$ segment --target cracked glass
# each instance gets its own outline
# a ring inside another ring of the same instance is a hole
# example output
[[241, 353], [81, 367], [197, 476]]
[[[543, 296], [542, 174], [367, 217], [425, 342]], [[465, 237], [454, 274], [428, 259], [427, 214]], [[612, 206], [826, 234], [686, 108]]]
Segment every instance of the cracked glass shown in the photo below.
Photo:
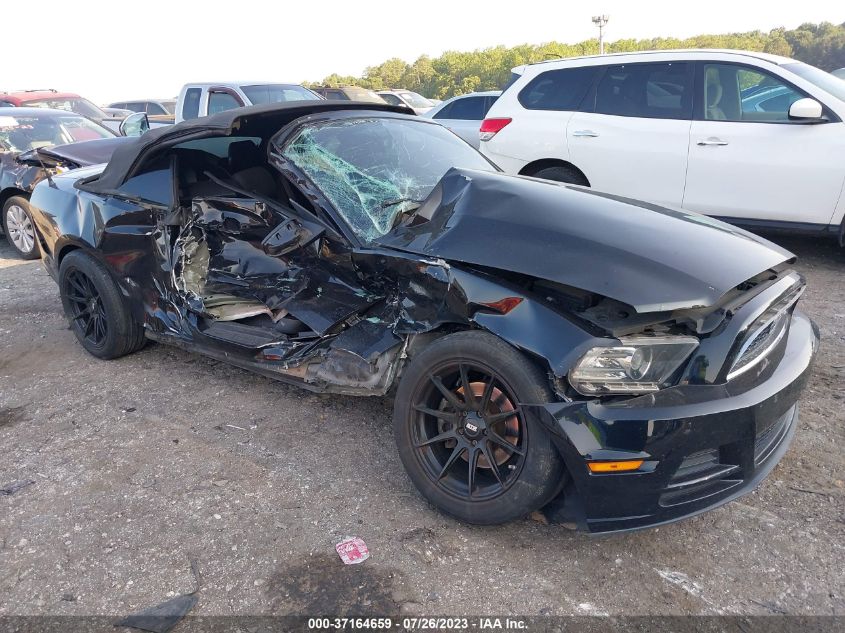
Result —
[[282, 150], [282, 155], [305, 173], [343, 217], [358, 237], [365, 241], [371, 241], [388, 233], [401, 215], [417, 208], [447, 171], [453, 167], [491, 171], [496, 169], [473, 148], [449, 131], [439, 125], [405, 119], [381, 118], [355, 118], [311, 123], [300, 129]]

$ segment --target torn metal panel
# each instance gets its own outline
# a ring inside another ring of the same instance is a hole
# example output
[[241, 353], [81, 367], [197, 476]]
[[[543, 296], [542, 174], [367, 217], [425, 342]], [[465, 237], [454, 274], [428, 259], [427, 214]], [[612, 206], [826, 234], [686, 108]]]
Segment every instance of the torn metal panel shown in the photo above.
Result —
[[353, 353], [370, 364], [387, 351], [401, 344], [404, 339], [393, 332], [393, 323], [384, 320], [378, 316], [369, 316], [345, 330], [331, 341], [331, 349]]

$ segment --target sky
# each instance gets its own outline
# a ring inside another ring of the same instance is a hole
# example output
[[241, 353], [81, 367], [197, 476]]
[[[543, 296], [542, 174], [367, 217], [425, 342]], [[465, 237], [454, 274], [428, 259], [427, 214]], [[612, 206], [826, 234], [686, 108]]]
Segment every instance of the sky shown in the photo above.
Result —
[[[0, 90], [47, 88], [76, 92], [101, 105], [120, 100], [174, 97], [185, 82], [251, 80], [288, 82], [317, 81], [332, 73], [359, 76], [365, 68], [396, 56], [410, 62], [423, 54], [435, 57], [447, 50], [471, 50], [493, 46], [556, 41], [575, 43], [598, 35], [590, 16], [609, 14], [606, 40], [735, 32], [779, 27], [794, 28], [804, 22], [845, 22], [845, 4], [840, 0], [788, 2], [739, 2], [735, 0], [711, 0], [702, 3], [656, 0], [549, 1], [519, 2], [512, 0], [423, 0], [415, 2], [376, 0], [317, 0], [310, 2], [286, 2], [279, 0], [145, 0], [130, 3], [117, 0], [40, 0], [35, 3], [0, 1], [0, 23], [21, 25], [14, 29], [5, 29], [3, 62], [0, 68]], [[32, 24], [32, 35], [27, 37], [27, 23]]]

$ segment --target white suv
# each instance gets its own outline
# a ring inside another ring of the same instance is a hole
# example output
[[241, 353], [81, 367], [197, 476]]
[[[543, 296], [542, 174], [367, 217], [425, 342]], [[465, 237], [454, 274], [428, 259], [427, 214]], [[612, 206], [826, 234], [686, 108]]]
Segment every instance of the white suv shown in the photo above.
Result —
[[545, 62], [516, 68], [514, 80], [493, 106], [480, 127], [481, 151], [507, 172], [590, 186], [606, 192], [700, 212], [740, 224], [837, 232], [842, 242], [845, 211], [845, 82], [826, 72], [791, 59], [760, 53], [712, 50], [691, 50], [620, 54]]

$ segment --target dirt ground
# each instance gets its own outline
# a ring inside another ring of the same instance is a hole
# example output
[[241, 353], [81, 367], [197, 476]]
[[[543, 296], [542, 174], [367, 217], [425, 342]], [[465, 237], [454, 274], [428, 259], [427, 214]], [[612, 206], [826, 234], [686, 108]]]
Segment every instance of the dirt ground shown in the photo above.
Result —
[[[449, 519], [430, 507], [413, 489], [398, 460], [390, 428], [391, 406], [387, 400], [318, 396], [159, 344], [117, 361], [98, 361], [84, 352], [67, 328], [55, 285], [39, 263], [15, 260], [4, 241], [0, 252], [0, 487], [15, 481], [35, 481], [11, 495], [0, 495], [0, 615], [49, 614], [126, 614], [194, 589], [189, 560], [195, 559], [204, 579], [195, 615], [290, 614], [722, 614], [845, 614], [845, 282], [845, 252], [825, 240], [773, 238], [800, 256], [799, 268], [810, 281], [802, 308], [818, 322], [824, 337], [812, 380], [801, 401], [802, 415], [795, 441], [782, 462], [752, 495], [680, 524], [621, 536], [592, 537], [527, 520], [492, 528], [471, 527]], [[333, 546], [346, 535], [361, 536], [369, 546], [372, 558], [360, 565], [343, 567]]]

